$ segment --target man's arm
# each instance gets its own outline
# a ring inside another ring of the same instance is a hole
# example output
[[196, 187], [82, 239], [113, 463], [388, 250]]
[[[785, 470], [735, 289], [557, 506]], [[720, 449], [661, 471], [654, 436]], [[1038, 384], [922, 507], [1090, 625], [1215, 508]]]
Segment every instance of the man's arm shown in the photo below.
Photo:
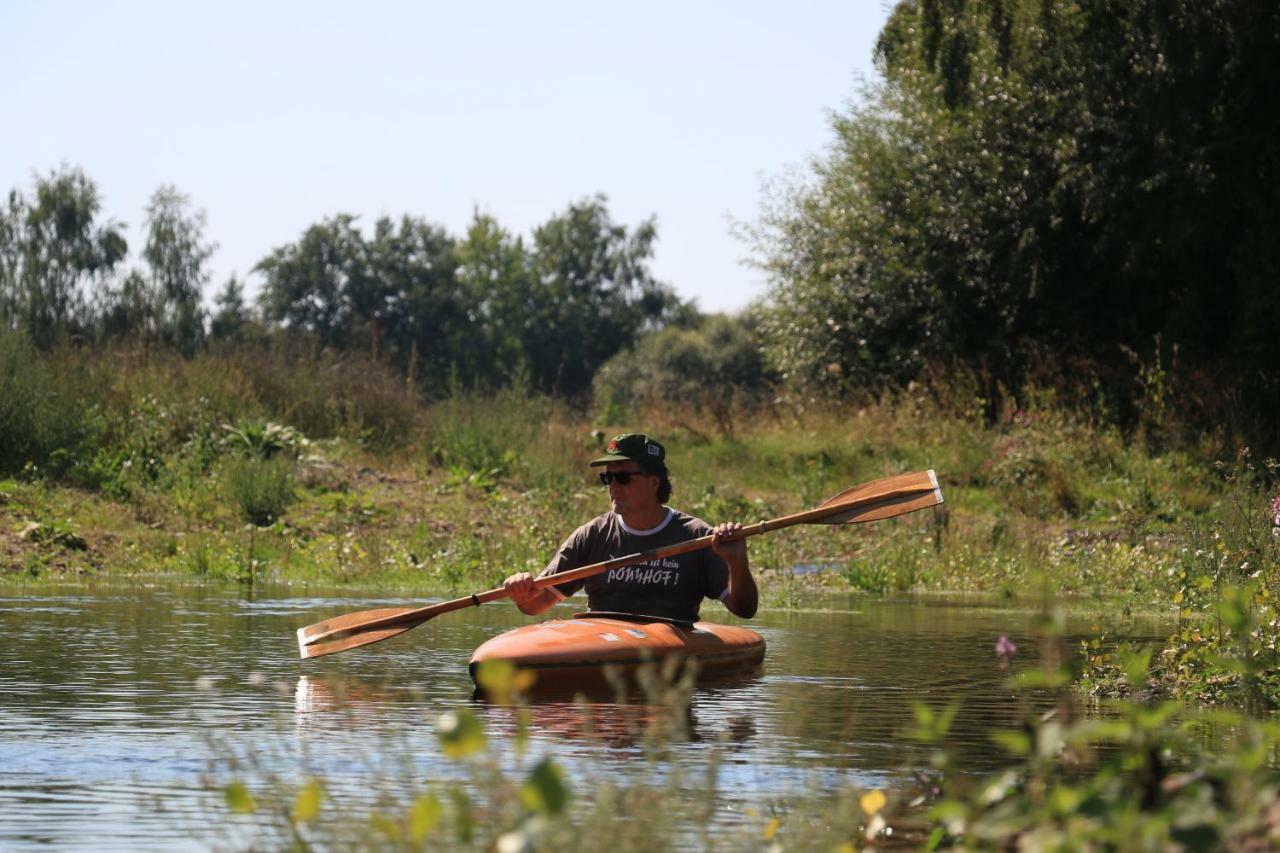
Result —
[[713, 551], [725, 561], [729, 569], [728, 588], [722, 599], [728, 609], [737, 616], [748, 619], [754, 617], [758, 608], [758, 590], [750, 570], [746, 540], [740, 536], [741, 524], [734, 522], [727, 522], [716, 526], [713, 530]]

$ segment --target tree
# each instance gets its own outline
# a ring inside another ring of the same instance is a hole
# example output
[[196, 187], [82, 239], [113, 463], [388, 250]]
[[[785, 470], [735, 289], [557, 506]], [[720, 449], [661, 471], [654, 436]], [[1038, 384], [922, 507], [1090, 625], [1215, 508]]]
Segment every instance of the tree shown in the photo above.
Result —
[[1084, 354], [1096, 364], [1123, 363], [1122, 352], [1178, 347], [1183, 364], [1229, 364], [1233, 372], [1275, 382], [1280, 358], [1280, 302], [1273, 297], [1280, 247], [1272, 238], [1280, 216], [1280, 63], [1280, 6], [1231, 0], [1070, 0], [921, 0], [897, 4], [878, 41], [877, 62], [885, 81], [832, 123], [836, 141], [807, 184], [788, 188], [765, 209], [755, 236], [776, 308], [767, 326], [771, 354], [790, 375], [815, 384], [837, 375], [863, 383], [909, 380], [929, 360], [979, 362], [1005, 381], [1017, 382], [1034, 347], [1058, 359]]
[[6, 207], [0, 214], [0, 325], [12, 329], [23, 328], [36, 345], [47, 348], [71, 333], [83, 333], [88, 327], [86, 289], [105, 280], [127, 253], [127, 245], [118, 222], [97, 223], [101, 203], [96, 186], [78, 169], [63, 167], [35, 180], [34, 198], [29, 200], [15, 190], [10, 193]]
[[345, 213], [310, 226], [297, 243], [276, 248], [254, 268], [266, 278], [259, 300], [266, 319], [289, 328], [314, 334], [321, 344], [343, 348], [351, 341], [355, 316], [353, 296], [369, 290], [369, 259], [363, 237], [355, 225], [355, 217]]
[[206, 218], [203, 211], [188, 213], [189, 198], [170, 186], [162, 186], [153, 195], [146, 210], [148, 236], [142, 252], [148, 266], [156, 307], [158, 333], [161, 339], [189, 357], [204, 343], [204, 318], [201, 304], [203, 289], [209, 279], [206, 264], [216, 247], [203, 239]]
[[457, 278], [460, 286], [468, 292], [468, 303], [471, 307], [470, 322], [473, 375], [479, 384], [490, 386], [506, 385], [527, 369], [524, 349], [526, 314], [530, 307], [535, 290], [531, 259], [522, 239], [503, 229], [493, 217], [477, 212], [457, 248]]
[[576, 203], [534, 231], [530, 265], [532, 273], [519, 315], [506, 318], [510, 327], [517, 328], [531, 380], [539, 389], [574, 395], [586, 392], [598, 367], [644, 331], [660, 328], [680, 311], [681, 303], [670, 287], [655, 280], [648, 267], [656, 235], [654, 222], [646, 221], [630, 232], [610, 219], [604, 195]]
[[470, 351], [469, 307], [466, 292], [457, 284], [455, 242], [442, 228], [411, 216], [403, 216], [398, 224], [384, 217], [375, 224], [374, 235], [367, 247], [369, 270], [362, 290], [352, 294], [353, 313], [369, 330], [369, 345], [380, 347], [403, 369], [412, 369], [425, 383], [443, 386], [441, 379], [455, 369], [465, 369]]
[[215, 299], [216, 309], [210, 321], [209, 339], [214, 342], [239, 343], [244, 341], [253, 322], [252, 314], [244, 299], [244, 287], [236, 276], [232, 275], [228, 279], [223, 290]]
[[602, 196], [574, 205], [536, 230], [530, 247], [501, 228], [492, 218], [477, 214], [462, 241], [456, 241], [441, 228], [414, 217], [380, 218], [367, 241], [349, 216], [339, 216], [308, 228], [298, 243], [277, 248], [256, 267], [267, 276], [261, 301], [267, 320], [312, 333], [325, 345], [340, 349], [366, 347], [416, 375], [425, 384], [444, 388], [446, 376], [469, 387], [495, 386], [526, 377], [539, 390], [573, 395], [587, 392], [597, 367], [644, 331], [656, 329], [689, 312], [667, 285], [656, 282], [647, 268], [657, 230], [650, 221], [631, 232], [611, 221]]

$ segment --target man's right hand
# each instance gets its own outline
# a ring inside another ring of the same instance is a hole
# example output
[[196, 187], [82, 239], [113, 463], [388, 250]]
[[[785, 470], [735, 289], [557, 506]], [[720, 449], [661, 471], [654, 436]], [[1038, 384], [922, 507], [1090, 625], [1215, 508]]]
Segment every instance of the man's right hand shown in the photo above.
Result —
[[539, 591], [534, 584], [534, 580], [531, 574], [527, 572], [520, 572], [510, 576], [504, 581], [503, 586], [513, 600], [518, 605], [525, 604], [538, 595]]

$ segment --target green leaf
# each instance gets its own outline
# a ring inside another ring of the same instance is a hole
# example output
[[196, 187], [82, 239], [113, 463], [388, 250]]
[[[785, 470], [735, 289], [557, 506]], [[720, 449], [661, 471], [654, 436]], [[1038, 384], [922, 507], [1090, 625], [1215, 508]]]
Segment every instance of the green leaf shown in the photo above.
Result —
[[1002, 747], [1011, 754], [1017, 756], [1025, 756], [1031, 752], [1032, 742], [1030, 735], [1024, 731], [996, 731], [989, 733], [989, 737], [993, 742]]
[[562, 772], [552, 759], [546, 757], [534, 767], [525, 783], [521, 787], [519, 796], [522, 804], [531, 811], [542, 814], [558, 814], [562, 813], [569, 799], [569, 791], [564, 781]]
[[454, 805], [454, 827], [458, 840], [465, 843], [470, 842], [474, 834], [476, 823], [471, 800], [466, 791], [459, 787], [450, 789], [450, 796]]
[[1066, 785], [1061, 785], [1054, 788], [1050, 793], [1049, 804], [1054, 814], [1065, 817], [1074, 814], [1086, 797], [1082, 791], [1074, 787]]
[[527, 670], [518, 670], [511, 661], [504, 660], [483, 661], [476, 669], [476, 680], [486, 697], [498, 704], [510, 704], [515, 697], [528, 691], [536, 679], [536, 674]]
[[437, 733], [446, 756], [453, 759], [462, 759], [481, 751], [486, 747], [486, 736], [476, 715], [467, 709], [460, 712], [448, 712], [441, 716], [437, 724]]
[[417, 798], [409, 810], [408, 817], [408, 825], [410, 838], [416, 843], [421, 844], [427, 835], [435, 829], [443, 815], [443, 805], [434, 793], [427, 793]]
[[1178, 704], [1174, 702], [1164, 702], [1151, 707], [1142, 707], [1135, 713], [1134, 722], [1142, 729], [1150, 731], [1158, 729], [1180, 710]]
[[224, 800], [231, 811], [235, 813], [254, 813], [257, 808], [256, 802], [246, 786], [239, 782], [232, 782], [223, 788]]
[[295, 822], [302, 823], [310, 822], [318, 816], [325, 793], [323, 786], [317, 780], [312, 779], [298, 793], [295, 799], [292, 811], [292, 817]]
[[1132, 687], [1136, 689], [1144, 687], [1148, 680], [1149, 666], [1152, 653], [1152, 649], [1148, 647], [1136, 650], [1126, 649], [1118, 654], [1120, 665], [1125, 675], [1127, 683]]
[[952, 703], [937, 712], [926, 704], [918, 701], [912, 704], [916, 726], [908, 732], [908, 736], [926, 743], [937, 743], [944, 739], [959, 708], [958, 703]]

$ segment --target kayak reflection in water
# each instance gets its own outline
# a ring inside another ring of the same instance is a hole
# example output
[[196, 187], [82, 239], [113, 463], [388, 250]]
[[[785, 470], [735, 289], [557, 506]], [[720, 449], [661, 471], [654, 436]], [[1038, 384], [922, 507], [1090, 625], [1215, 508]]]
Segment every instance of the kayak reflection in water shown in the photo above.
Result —
[[737, 538], [742, 524], [728, 521], [715, 526], [666, 505], [672, 490], [663, 445], [643, 434], [622, 434], [610, 441], [605, 455], [589, 463], [605, 469], [598, 477], [607, 488], [612, 510], [581, 526], [564, 542], [539, 577], [544, 577], [627, 555], [654, 550], [712, 534], [712, 547], [610, 570], [585, 579], [537, 589], [532, 575], [524, 571], [508, 577], [503, 585], [520, 610], [529, 615], [539, 614], [585, 587], [589, 610], [594, 613], [629, 614], [688, 624], [698, 621], [700, 603], [705, 597], [722, 601], [729, 611], [742, 618], [754, 617], [758, 604], [758, 591], [749, 567], [746, 538]]

